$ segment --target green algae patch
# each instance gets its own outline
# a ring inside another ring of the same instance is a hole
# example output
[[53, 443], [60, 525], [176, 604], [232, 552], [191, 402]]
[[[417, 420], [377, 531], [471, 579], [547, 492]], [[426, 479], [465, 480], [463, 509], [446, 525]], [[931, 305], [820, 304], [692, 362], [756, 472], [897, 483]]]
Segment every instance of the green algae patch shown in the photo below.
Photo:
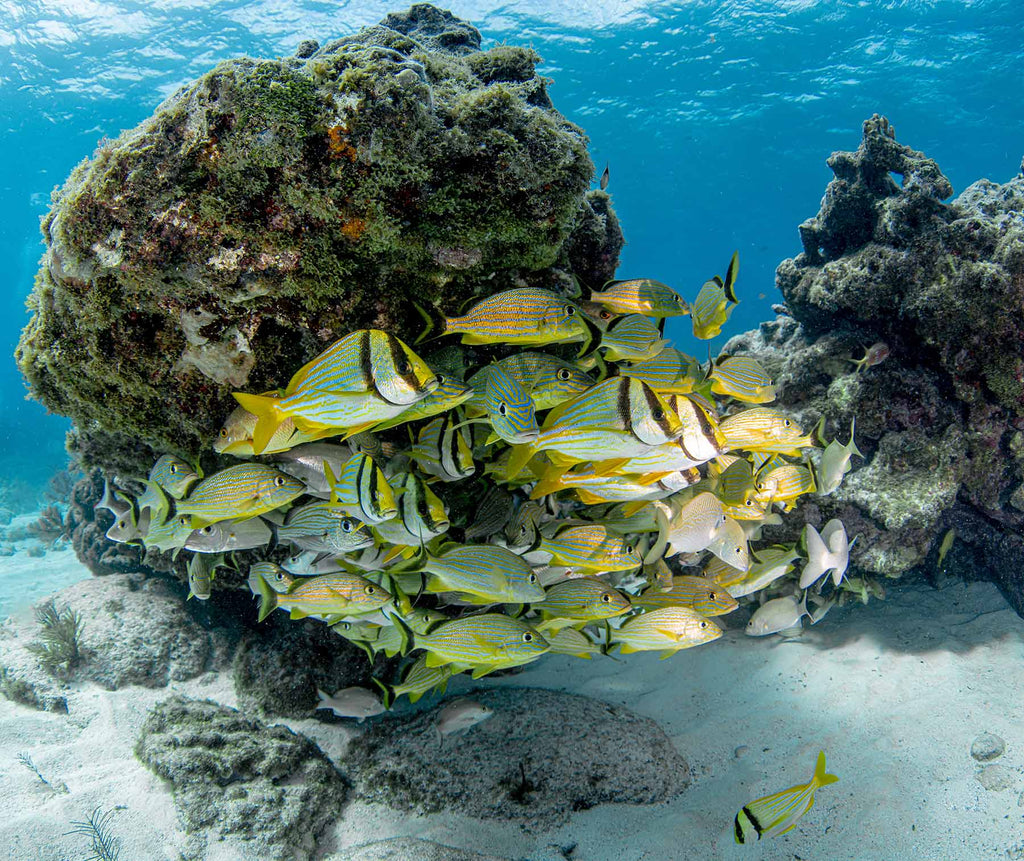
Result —
[[[551, 287], [572, 283], [576, 229], [594, 234], [594, 207], [586, 198], [593, 172], [583, 132], [553, 109], [533, 51], [509, 45], [481, 52], [479, 32], [447, 13], [423, 4], [355, 34], [287, 59], [227, 61], [172, 95], [141, 125], [104, 144], [68, 176], [42, 226], [46, 249], [28, 306], [32, 314], [15, 354], [34, 398], [75, 422], [73, 447], [84, 463], [139, 474], [157, 451], [195, 457], [206, 449], [232, 405], [232, 390], [264, 390], [345, 333], [360, 327], [383, 328], [411, 341], [422, 325], [410, 299], [453, 313], [467, 299], [523, 284]], [[587, 276], [611, 276], [622, 240], [608, 206], [604, 262]]]

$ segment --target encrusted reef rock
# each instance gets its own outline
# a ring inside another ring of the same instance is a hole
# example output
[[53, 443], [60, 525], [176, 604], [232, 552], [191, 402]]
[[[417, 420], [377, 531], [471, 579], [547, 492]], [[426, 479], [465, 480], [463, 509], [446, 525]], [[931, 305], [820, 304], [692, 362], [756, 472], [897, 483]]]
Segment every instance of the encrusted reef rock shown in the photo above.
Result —
[[[828, 161], [837, 177], [829, 184], [819, 215], [800, 226], [804, 252], [778, 266], [777, 283], [785, 299], [784, 315], [728, 342], [726, 352], [756, 352], [772, 370], [780, 386], [779, 406], [797, 414], [808, 427], [825, 415], [831, 435], [846, 440], [851, 419], [856, 417], [857, 444], [866, 456], [833, 495], [804, 506], [810, 522], [841, 516], [851, 534], [862, 535], [851, 555], [855, 568], [875, 576], [897, 576], [913, 568], [934, 566], [943, 532], [951, 526], [974, 555], [992, 561], [1007, 558], [1006, 542], [1017, 538], [1024, 516], [1024, 177], [1000, 185], [983, 179], [947, 203], [953, 189], [932, 160], [898, 143], [889, 122], [877, 115], [864, 124], [864, 138], [857, 152], [836, 152]], [[1024, 590], [1016, 565], [973, 565], [963, 573], [997, 580], [1020, 612], [1024, 611]], [[888, 357], [856, 374], [851, 363], [877, 342], [887, 346]]]
[[372, 665], [363, 652], [316, 620], [291, 621], [286, 614], [276, 612], [256, 628], [245, 632], [235, 653], [232, 669], [234, 684], [240, 707], [247, 713], [299, 718], [312, 716], [319, 701], [317, 688], [329, 692], [354, 685], [373, 687], [371, 679], [375, 669], [381, 670], [386, 659], [381, 654]]
[[281, 726], [270, 726], [244, 717], [239, 711], [210, 702], [174, 697], [155, 706], [142, 727], [135, 753], [143, 763], [172, 784], [176, 807], [183, 827], [201, 840], [212, 834], [244, 841], [244, 857], [276, 859], [308, 859], [314, 857], [317, 838], [340, 813], [348, 785], [317, 745], [307, 738]]
[[410, 298], [455, 313], [468, 298], [527, 283], [571, 291], [574, 265], [586, 280], [610, 276], [623, 240], [606, 195], [586, 195], [593, 172], [583, 132], [554, 110], [532, 49], [503, 45], [482, 52], [479, 32], [449, 13], [422, 3], [351, 36], [325, 43], [304, 42], [296, 57], [228, 60], [174, 94], [145, 123], [100, 146], [58, 190], [42, 227], [46, 248], [16, 357], [33, 393], [47, 408], [75, 420], [72, 444], [83, 463], [143, 476], [158, 452], [195, 456], [208, 446], [233, 404], [231, 390], [262, 391], [282, 385], [301, 364], [352, 329], [377, 326], [409, 339], [422, 328]]
[[434, 709], [402, 718], [381, 719], [353, 746], [346, 762], [361, 797], [399, 808], [429, 812], [448, 808], [473, 817], [512, 820], [529, 829], [552, 827], [566, 820], [571, 813], [605, 803], [647, 804], [660, 802], [681, 793], [689, 784], [689, 767], [657, 724], [626, 709], [583, 697], [538, 689], [500, 688], [475, 692], [472, 698], [494, 710], [494, 714], [450, 743], [439, 745], [435, 722], [443, 701]]

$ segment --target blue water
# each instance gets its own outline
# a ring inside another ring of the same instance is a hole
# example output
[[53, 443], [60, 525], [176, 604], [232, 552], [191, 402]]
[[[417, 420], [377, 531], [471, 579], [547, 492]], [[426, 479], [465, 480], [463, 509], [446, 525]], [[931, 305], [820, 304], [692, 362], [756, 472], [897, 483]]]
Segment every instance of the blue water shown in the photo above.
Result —
[[[619, 275], [658, 277], [692, 298], [704, 278], [723, 270], [733, 249], [741, 250], [740, 304], [718, 343], [770, 316], [776, 263], [800, 250], [796, 226], [815, 211], [830, 174], [824, 162], [830, 151], [857, 147], [861, 122], [876, 110], [889, 116], [900, 140], [935, 157], [958, 191], [981, 176], [1003, 181], [1016, 173], [1024, 147], [1019, 96], [1024, 78], [1020, 5], [1009, 0], [847, 2], [803, 0], [667, 3], [626, 0], [502, 3], [478, 1], [451, 3], [452, 11], [479, 26], [488, 45], [503, 41], [532, 45], [543, 57], [556, 107], [587, 130], [597, 170], [610, 163], [612, 195], [628, 239]], [[319, 2], [315, 0], [107, 2], [4, 2], [0, 9], [0, 158], [4, 207], [0, 211], [0, 257], [5, 264], [0, 352], [10, 356], [26, 318], [23, 307], [41, 251], [37, 220], [47, 211], [50, 190], [105, 136], [114, 136], [148, 116], [164, 96], [224, 58], [290, 54], [302, 38], [328, 39], [377, 21], [398, 2]], [[66, 422], [24, 398], [25, 387], [12, 361], [0, 362], [0, 477], [39, 485], [66, 460], [62, 448]], [[670, 333], [685, 350], [692, 342], [683, 323]]]

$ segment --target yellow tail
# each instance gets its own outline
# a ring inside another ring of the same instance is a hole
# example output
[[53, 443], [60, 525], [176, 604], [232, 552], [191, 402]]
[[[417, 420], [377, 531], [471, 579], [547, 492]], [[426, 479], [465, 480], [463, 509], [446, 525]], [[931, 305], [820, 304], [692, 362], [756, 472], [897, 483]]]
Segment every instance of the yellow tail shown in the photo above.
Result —
[[813, 781], [818, 787], [837, 782], [840, 779], [835, 775], [826, 773], [826, 760], [824, 752], [822, 750], [819, 754], [815, 771]]
[[275, 397], [234, 392], [233, 396], [242, 408], [256, 416], [257, 420], [253, 433], [253, 449], [255, 454], [259, 454], [264, 451], [277, 429], [287, 417], [279, 410], [279, 399]]

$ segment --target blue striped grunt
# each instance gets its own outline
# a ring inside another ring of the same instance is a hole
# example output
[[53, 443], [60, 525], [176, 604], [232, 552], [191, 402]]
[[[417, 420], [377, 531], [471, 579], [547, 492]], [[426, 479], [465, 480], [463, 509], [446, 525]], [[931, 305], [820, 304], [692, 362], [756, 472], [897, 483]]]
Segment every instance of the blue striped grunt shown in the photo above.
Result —
[[429, 489], [421, 477], [413, 472], [395, 475], [391, 481], [398, 503], [398, 517], [375, 525], [374, 530], [378, 537], [392, 545], [417, 547], [447, 532], [450, 526], [447, 510], [440, 498]]
[[462, 344], [502, 344], [535, 345], [586, 341], [590, 340], [590, 332], [581, 312], [575, 304], [546, 289], [527, 287], [500, 292], [477, 302], [465, 315], [445, 318], [444, 334], [462, 334]]
[[716, 459], [715, 463], [711, 464], [708, 471], [710, 483], [715, 493], [724, 505], [741, 506], [757, 494], [752, 466], [749, 462], [740, 458], [725, 455]]
[[536, 410], [545, 410], [571, 399], [585, 391], [596, 382], [586, 372], [567, 362], [544, 353], [527, 351], [510, 356], [491, 365], [485, 366], [468, 380], [474, 391], [467, 409], [471, 415], [485, 412], [484, 389], [493, 368], [500, 368], [525, 388], [533, 399]]
[[513, 444], [527, 443], [536, 439], [539, 433], [534, 402], [528, 390], [505, 370], [497, 365], [492, 365], [484, 385], [482, 404], [487, 413], [488, 420], [495, 434], [504, 441]]
[[598, 303], [617, 314], [641, 314], [646, 316], [660, 318], [690, 314], [690, 308], [684, 299], [669, 286], [652, 279], [631, 279], [607, 282], [601, 291], [592, 291], [590, 301]]
[[536, 484], [530, 495], [532, 500], [566, 489], [573, 489], [584, 504], [598, 504], [602, 502], [637, 501], [662, 499], [699, 481], [701, 475], [695, 470], [679, 470], [641, 474], [604, 475], [591, 464], [569, 471], [554, 467], [546, 472]]
[[837, 782], [839, 778], [826, 772], [826, 759], [823, 750], [818, 756], [814, 773], [810, 781], [770, 795], [759, 798], [742, 807], [736, 815], [734, 825], [735, 843], [742, 844], [765, 837], [777, 836], [786, 833], [795, 827], [799, 819], [813, 807], [816, 789]]
[[189, 539], [194, 529], [192, 516], [188, 514], [176, 513], [164, 519], [152, 518], [141, 539], [146, 548], [164, 551], [179, 550], [183, 548]]
[[738, 252], [734, 252], [724, 280], [717, 275], [702, 286], [691, 308], [694, 336], [703, 340], [714, 338], [720, 333], [732, 310], [739, 302], [735, 293], [735, 282], [738, 271]]
[[202, 480], [187, 497], [177, 503], [176, 510], [179, 515], [191, 514], [193, 529], [222, 520], [252, 517], [282, 507], [306, 491], [302, 482], [266, 464], [243, 463], [222, 470]]
[[726, 438], [728, 451], [740, 449], [755, 452], [771, 452], [797, 456], [801, 449], [817, 445], [814, 433], [804, 435], [796, 422], [778, 411], [767, 407], [755, 407], [734, 414], [721, 421], [719, 428]]
[[518, 555], [502, 547], [490, 545], [469, 545], [451, 544], [435, 554], [427, 552], [414, 569], [429, 574], [424, 591], [435, 593], [457, 593], [471, 603], [530, 603], [543, 600], [544, 591], [530, 565]]
[[441, 479], [446, 482], [457, 481], [473, 475], [476, 469], [467, 432], [458, 419], [457, 413], [453, 412], [435, 418], [420, 428], [416, 441], [410, 449], [409, 456], [423, 472]]
[[345, 514], [329, 502], [317, 501], [293, 508], [288, 513], [283, 524], [277, 528], [278, 541], [289, 543], [303, 550], [332, 553], [347, 553], [373, 545], [373, 540], [364, 523]]
[[202, 475], [198, 469], [180, 458], [170, 454], [165, 454], [158, 459], [151, 469], [148, 476], [149, 480], [160, 486], [167, 494], [176, 499], [182, 498], [193, 484], [201, 479]]
[[755, 480], [758, 498], [767, 504], [784, 503], [784, 510], [788, 512], [795, 507], [795, 501], [801, 496], [816, 491], [816, 482], [813, 470], [809, 465], [785, 464], [759, 473]]
[[758, 404], [768, 403], [776, 399], [777, 394], [774, 382], [761, 363], [752, 357], [739, 356], [722, 358], [712, 366], [708, 378], [711, 382], [711, 392], [724, 395], [744, 402]]
[[[424, 663], [428, 668], [452, 664], [459, 668], [474, 667], [474, 679], [495, 670], [521, 665], [537, 659], [550, 649], [546, 639], [527, 623], [502, 614], [491, 613], [465, 617], [440, 624], [428, 634], [416, 634], [406, 627], [411, 650], [422, 649], [428, 652]], [[404, 627], [404, 622], [395, 619], [397, 624]]]
[[539, 554], [546, 554], [550, 557], [547, 561], [552, 564], [571, 566], [578, 572], [602, 572], [631, 570], [640, 566], [643, 560], [637, 550], [619, 534], [609, 532], [603, 524], [595, 523], [576, 526], [568, 526], [561, 529], [552, 537], [541, 536], [536, 549]]
[[283, 593], [275, 592], [263, 576], [256, 577], [260, 600], [258, 621], [263, 621], [277, 606], [290, 610], [291, 618], [297, 619], [312, 615], [323, 616], [333, 614], [357, 614], [373, 612], [389, 603], [393, 597], [386, 589], [359, 575], [345, 572], [340, 572], [304, 579]]
[[396, 517], [398, 510], [393, 492], [383, 472], [373, 459], [363, 454], [354, 455], [342, 465], [341, 472], [335, 475], [329, 461], [325, 466], [327, 480], [331, 490], [330, 501], [341, 510], [348, 512], [369, 524], [376, 524]]
[[662, 398], [639, 380], [626, 377], [612, 377], [598, 384], [576, 398], [551, 410], [535, 442], [514, 448], [506, 472], [508, 478], [515, 478], [533, 455], [542, 450], [553, 450], [571, 461], [601, 461], [636, 457], [649, 453], [652, 447], [676, 440], [682, 435], [683, 427], [677, 415]]
[[632, 314], [613, 321], [602, 336], [599, 347], [605, 350], [605, 358], [609, 361], [628, 361], [641, 362], [655, 358], [671, 343], [662, 336], [662, 332], [652, 320], [639, 314]]
[[543, 620], [554, 618], [568, 619], [574, 622], [593, 621], [619, 616], [631, 610], [631, 603], [627, 597], [604, 581], [596, 577], [586, 576], [563, 581], [548, 588], [544, 600], [533, 605], [533, 609], [539, 611]]
[[261, 577], [274, 592], [285, 593], [302, 580], [273, 562], [265, 561], [252, 564], [249, 569], [248, 580], [249, 587], [254, 596], [259, 596], [259, 581]]
[[619, 369], [621, 375], [636, 378], [649, 385], [651, 389], [662, 394], [670, 393], [689, 394], [704, 379], [699, 364], [693, 357], [684, 354], [669, 345], [654, 357], [646, 360], [621, 365]]
[[544, 513], [544, 507], [535, 501], [521, 502], [503, 531], [509, 547], [520, 548], [528, 547], [534, 544], [537, 538], [539, 525], [542, 521]]
[[618, 646], [622, 654], [644, 651], [660, 651], [662, 659], [670, 657], [679, 651], [715, 640], [723, 634], [722, 629], [715, 623], [688, 607], [674, 606], [650, 610], [640, 615], [631, 616], [620, 626], [609, 630], [608, 648]]
[[656, 609], [664, 607], [678, 606], [689, 607], [705, 617], [709, 618], [730, 613], [737, 609], [739, 603], [724, 587], [704, 577], [686, 576], [677, 576], [672, 578], [670, 588], [665, 591], [651, 586], [640, 595], [631, 597], [631, 601], [634, 606], [645, 609]]

